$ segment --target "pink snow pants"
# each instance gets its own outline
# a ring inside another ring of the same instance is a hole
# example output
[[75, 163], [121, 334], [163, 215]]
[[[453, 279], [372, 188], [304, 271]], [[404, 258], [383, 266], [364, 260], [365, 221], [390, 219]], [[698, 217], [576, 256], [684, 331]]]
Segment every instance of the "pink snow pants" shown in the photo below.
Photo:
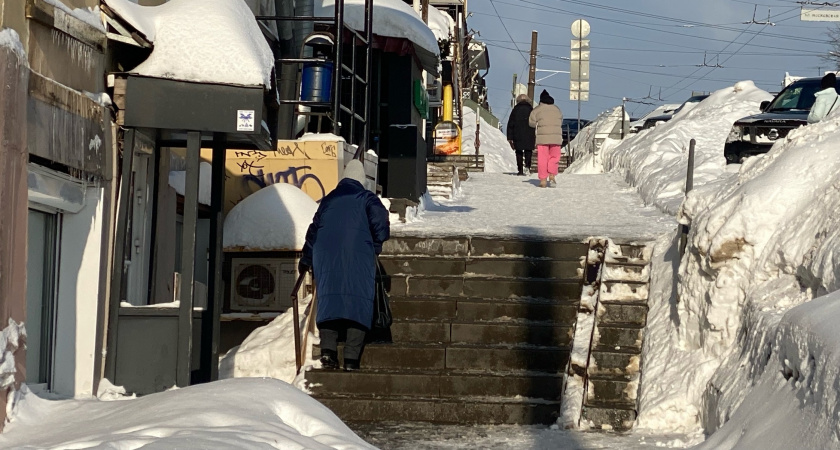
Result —
[[548, 145], [537, 145], [538, 157], [538, 176], [541, 181], [547, 178], [549, 174], [554, 175], [558, 174], [558, 165], [561, 155], [561, 145], [552, 144]]

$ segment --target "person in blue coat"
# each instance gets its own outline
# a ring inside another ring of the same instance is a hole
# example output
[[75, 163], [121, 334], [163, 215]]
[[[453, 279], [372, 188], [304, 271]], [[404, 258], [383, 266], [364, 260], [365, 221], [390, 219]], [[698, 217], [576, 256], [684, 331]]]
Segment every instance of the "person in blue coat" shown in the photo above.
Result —
[[345, 335], [344, 368], [349, 371], [358, 370], [366, 333], [371, 328], [373, 317], [375, 278], [377, 258], [382, 249], [382, 243], [390, 238], [389, 214], [379, 198], [364, 187], [365, 179], [364, 169], [360, 161], [352, 160], [345, 168], [344, 176], [335, 189], [323, 198], [306, 233], [306, 239], [299, 267], [301, 273], [312, 269], [317, 289], [317, 303], [316, 322], [320, 333], [321, 361], [324, 368], [338, 369], [337, 343], [340, 337]]

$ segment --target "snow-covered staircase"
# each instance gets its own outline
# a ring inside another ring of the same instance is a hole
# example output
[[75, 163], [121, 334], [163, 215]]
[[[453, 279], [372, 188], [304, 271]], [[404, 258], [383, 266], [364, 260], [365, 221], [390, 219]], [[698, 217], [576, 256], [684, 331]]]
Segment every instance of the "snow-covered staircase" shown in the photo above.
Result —
[[565, 425], [572, 427], [624, 430], [631, 429], [637, 414], [636, 400], [641, 372], [640, 362], [648, 308], [648, 287], [650, 275], [650, 250], [644, 246], [620, 245], [607, 241], [593, 241], [587, 263], [589, 276], [586, 280], [576, 330], [577, 334], [573, 347], [569, 379], [563, 406]]
[[644, 247], [594, 240], [590, 243], [469, 238], [396, 237], [387, 242], [381, 259], [388, 275], [394, 320], [392, 344], [368, 344], [362, 358], [361, 372], [312, 370], [305, 375], [314, 396], [343, 419], [350, 422], [415, 421], [462, 424], [477, 423], [509, 423], [528, 424], [553, 423], [562, 413], [565, 426], [629, 430], [636, 416], [636, 395], [640, 373], [640, 358], [647, 313], [649, 251]]
[[[434, 200], [438, 201], [452, 199], [457, 193], [460, 187], [461, 180], [458, 168], [450, 164], [442, 163], [429, 163], [427, 166], [427, 190]], [[467, 172], [462, 168], [464, 179], [466, 179]]]
[[423, 421], [443, 423], [553, 423], [558, 412], [574, 323], [581, 291], [582, 262], [588, 245], [577, 242], [520, 241], [467, 238], [437, 239], [398, 237], [388, 241], [381, 259], [390, 278], [390, 290], [394, 319], [392, 344], [371, 344], [366, 347], [362, 360], [362, 370], [357, 372], [312, 370], [306, 376], [314, 396], [346, 421]]

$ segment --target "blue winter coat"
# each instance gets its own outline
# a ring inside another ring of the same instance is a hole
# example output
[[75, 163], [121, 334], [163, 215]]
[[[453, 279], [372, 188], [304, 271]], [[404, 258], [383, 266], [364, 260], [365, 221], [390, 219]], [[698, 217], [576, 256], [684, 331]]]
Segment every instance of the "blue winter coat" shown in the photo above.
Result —
[[316, 323], [339, 319], [351, 320], [369, 329], [372, 324], [376, 257], [381, 251], [383, 242], [390, 238], [389, 214], [377, 196], [364, 188], [358, 181], [345, 178], [338, 183], [337, 187], [322, 200], [308, 229], [301, 262], [312, 267], [317, 289], [317, 308]]

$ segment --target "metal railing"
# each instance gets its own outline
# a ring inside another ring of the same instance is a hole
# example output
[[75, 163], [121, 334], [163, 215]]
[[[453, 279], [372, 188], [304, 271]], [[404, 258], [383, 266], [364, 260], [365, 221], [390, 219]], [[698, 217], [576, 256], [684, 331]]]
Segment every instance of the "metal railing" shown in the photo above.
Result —
[[[333, 24], [335, 28], [334, 61], [331, 103], [307, 101], [299, 99], [281, 99], [279, 104], [292, 104], [296, 106], [313, 106], [330, 107], [331, 111], [327, 116], [332, 122], [334, 135], [342, 135], [342, 123], [348, 123], [347, 142], [367, 149], [370, 132], [370, 123], [371, 95], [370, 91], [372, 68], [372, 48], [373, 0], [364, 0], [364, 26], [362, 32], [353, 29], [345, 24], [345, 0], [336, 0], [334, 17], [300, 16], [256, 16], [257, 21], [283, 21], [323, 23]], [[322, 58], [281, 58], [276, 60], [276, 64], [292, 64], [301, 65], [307, 62], [318, 61], [326, 61]], [[349, 102], [345, 104], [342, 89], [344, 83], [349, 84]], [[358, 45], [364, 49], [364, 61], [357, 66]], [[350, 58], [346, 58], [344, 51], [345, 44], [350, 44], [351, 52]], [[362, 126], [362, 136], [357, 140], [357, 125]], [[363, 77], [358, 73], [363, 69]], [[301, 115], [299, 110], [294, 114]], [[342, 120], [346, 116], [347, 121]]]
[[306, 319], [302, 333], [300, 327], [299, 293], [306, 277], [306, 272], [300, 274], [295, 284], [291, 294], [291, 298], [293, 311], [293, 317], [295, 352], [296, 370], [296, 374], [300, 372], [302, 366], [304, 361], [307, 344], [306, 340], [317, 310], [317, 291], [313, 288], [312, 294], [312, 299], [304, 312]]

